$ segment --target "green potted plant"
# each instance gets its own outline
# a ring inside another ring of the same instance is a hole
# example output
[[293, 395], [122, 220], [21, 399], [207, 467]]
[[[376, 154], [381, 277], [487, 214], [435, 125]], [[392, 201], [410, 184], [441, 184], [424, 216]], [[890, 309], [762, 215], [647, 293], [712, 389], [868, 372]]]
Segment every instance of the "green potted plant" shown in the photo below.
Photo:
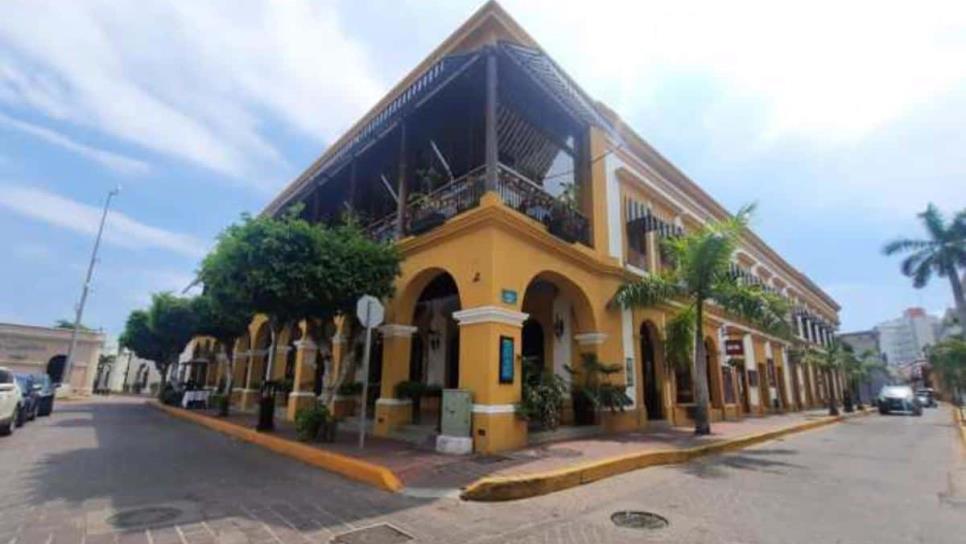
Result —
[[410, 399], [412, 403], [412, 424], [419, 424], [421, 421], [421, 400], [427, 389], [426, 385], [418, 381], [405, 381], [398, 383], [395, 389], [397, 398]]
[[599, 423], [598, 418], [598, 412], [604, 409], [613, 412], [622, 411], [633, 401], [627, 396], [624, 385], [612, 383], [610, 377], [622, 371], [621, 365], [600, 363], [596, 354], [588, 353], [582, 355], [581, 366], [578, 370], [566, 365], [565, 369], [571, 374], [573, 386], [572, 391], [575, 423], [579, 425], [591, 425]]
[[548, 218], [548, 228], [551, 234], [569, 243], [573, 243], [579, 240], [582, 234], [582, 224], [579, 218], [576, 185], [571, 182], [563, 184], [564, 190], [557, 198]]
[[335, 416], [340, 418], [350, 416], [354, 414], [358, 398], [361, 394], [362, 390], [362, 386], [361, 382], [351, 382], [342, 384], [337, 390], [333, 405], [333, 412]]
[[431, 206], [430, 194], [442, 181], [442, 176], [433, 167], [416, 171], [417, 186], [421, 189], [411, 193], [408, 201], [411, 214], [409, 229], [410, 234], [417, 235], [428, 231], [444, 223], [446, 219], [445, 215], [437, 209]]
[[296, 435], [298, 440], [307, 442], [315, 439], [325, 422], [329, 417], [329, 411], [323, 404], [316, 404], [314, 406], [302, 409], [296, 413], [295, 422]]
[[543, 369], [537, 360], [530, 358], [523, 358], [523, 369], [522, 400], [517, 412], [525, 421], [538, 423], [547, 430], [553, 431], [559, 427], [564, 400], [568, 390], [566, 382], [559, 376], [550, 371]]

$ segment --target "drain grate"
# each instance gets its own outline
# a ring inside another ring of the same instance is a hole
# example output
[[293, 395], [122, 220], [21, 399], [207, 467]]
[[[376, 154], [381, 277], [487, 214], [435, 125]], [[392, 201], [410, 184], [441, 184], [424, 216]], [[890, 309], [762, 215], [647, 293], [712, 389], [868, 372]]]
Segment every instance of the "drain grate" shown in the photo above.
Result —
[[178, 518], [182, 513], [181, 509], [170, 507], [144, 507], [118, 513], [107, 518], [107, 523], [117, 528], [130, 528], [150, 526], [168, 523]]
[[414, 538], [391, 525], [383, 523], [383, 524], [376, 525], [351, 531], [337, 535], [330, 541], [334, 544], [398, 544], [412, 540]]
[[669, 526], [669, 521], [665, 518], [659, 515], [653, 513], [641, 511], [619, 511], [611, 515], [611, 521], [619, 527], [646, 530], [652, 530], [661, 529]]

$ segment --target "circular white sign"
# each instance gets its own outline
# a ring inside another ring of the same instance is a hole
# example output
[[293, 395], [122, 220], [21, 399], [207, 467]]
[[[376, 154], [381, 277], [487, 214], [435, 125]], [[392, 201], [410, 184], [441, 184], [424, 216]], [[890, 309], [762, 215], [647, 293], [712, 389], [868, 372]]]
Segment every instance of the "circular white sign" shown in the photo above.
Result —
[[368, 328], [372, 328], [378, 326], [383, 323], [385, 310], [383, 306], [378, 299], [370, 295], [363, 295], [357, 303], [357, 316], [362, 325]]

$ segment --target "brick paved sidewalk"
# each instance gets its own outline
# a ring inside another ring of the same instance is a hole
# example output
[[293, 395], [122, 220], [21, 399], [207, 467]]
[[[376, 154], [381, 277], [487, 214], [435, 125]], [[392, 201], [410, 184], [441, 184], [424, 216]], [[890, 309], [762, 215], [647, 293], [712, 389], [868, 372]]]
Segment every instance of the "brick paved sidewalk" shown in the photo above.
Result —
[[[367, 437], [365, 450], [359, 450], [356, 444], [356, 433], [342, 432], [334, 444], [312, 443], [315, 447], [365, 460], [389, 468], [411, 489], [460, 489], [481, 478], [489, 476], [516, 476], [556, 470], [622, 455], [669, 449], [683, 449], [770, 431], [825, 417], [828, 411], [822, 409], [786, 414], [747, 418], [739, 422], [719, 422], [712, 425], [713, 435], [696, 437], [691, 428], [678, 427], [653, 429], [634, 432], [600, 435], [589, 438], [563, 440], [496, 455], [447, 456], [400, 441], [376, 437]], [[295, 440], [294, 426], [290, 422], [277, 420], [275, 433], [280, 437]], [[246, 427], [254, 427], [256, 416], [236, 413], [227, 420]]]

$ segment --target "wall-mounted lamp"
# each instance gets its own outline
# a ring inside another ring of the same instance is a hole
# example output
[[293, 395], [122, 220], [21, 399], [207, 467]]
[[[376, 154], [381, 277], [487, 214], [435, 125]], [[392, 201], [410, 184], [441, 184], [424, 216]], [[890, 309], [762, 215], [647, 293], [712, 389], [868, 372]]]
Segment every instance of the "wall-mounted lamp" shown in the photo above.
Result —
[[555, 336], [559, 339], [563, 336], [565, 327], [564, 323], [562, 319], [559, 315], [555, 315], [553, 327]]
[[441, 341], [441, 335], [438, 330], [430, 329], [427, 334], [430, 347], [434, 351], [439, 349]]

